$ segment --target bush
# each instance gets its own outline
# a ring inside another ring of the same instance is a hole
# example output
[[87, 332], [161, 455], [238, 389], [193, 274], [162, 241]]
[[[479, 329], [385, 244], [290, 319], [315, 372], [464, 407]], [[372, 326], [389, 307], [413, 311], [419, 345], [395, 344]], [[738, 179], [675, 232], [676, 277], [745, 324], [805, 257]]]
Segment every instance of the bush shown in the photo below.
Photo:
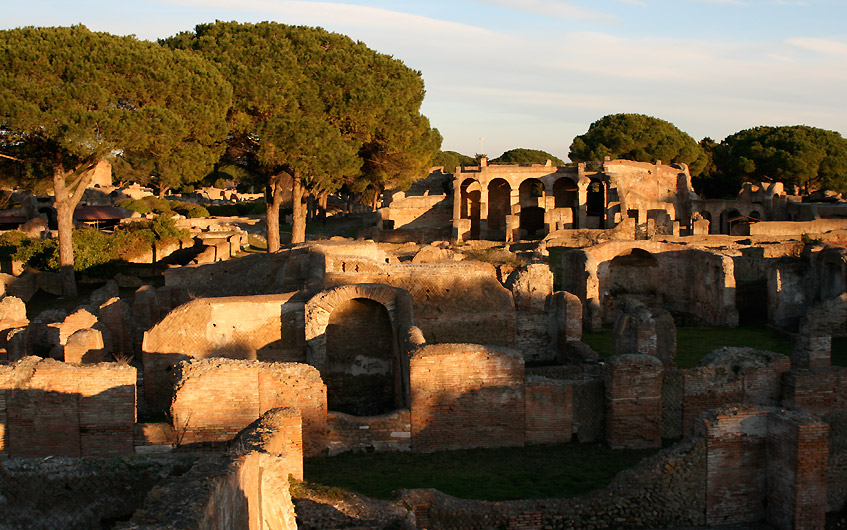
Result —
[[131, 210], [143, 215], [146, 214], [151, 213], [151, 210], [147, 203], [143, 200], [137, 200], [127, 199], [119, 202], [117, 205], [119, 207]]

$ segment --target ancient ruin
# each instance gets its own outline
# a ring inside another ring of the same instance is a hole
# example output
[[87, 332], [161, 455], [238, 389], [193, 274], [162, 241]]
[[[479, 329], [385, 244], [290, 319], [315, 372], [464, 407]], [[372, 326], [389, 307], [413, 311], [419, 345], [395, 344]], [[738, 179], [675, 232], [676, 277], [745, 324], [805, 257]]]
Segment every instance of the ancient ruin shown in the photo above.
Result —
[[[697, 199], [685, 166], [607, 160], [591, 167], [495, 166], [435, 173], [405, 193], [395, 192], [366, 239], [323, 240], [235, 258], [246, 242], [245, 224], [197, 220], [193, 236], [203, 247], [190, 264], [167, 268], [158, 287], [123, 277], [94, 291], [87, 303], [71, 312], [51, 310], [29, 315], [26, 302], [37, 289], [49, 288], [49, 273], [19, 272], [2, 276], [5, 294], [0, 303], [0, 488], [0, 513], [24, 526], [44, 498], [6, 500], [8, 488], [43, 481], [46, 496], [75, 476], [87, 482], [120, 480], [102, 469], [63, 459], [60, 469], [43, 458], [65, 457], [141, 458], [124, 480], [139, 492], [117, 510], [93, 502], [73, 528], [121, 517], [138, 530], [173, 522], [175, 528], [295, 528], [288, 475], [303, 479], [303, 458], [359, 451], [433, 451], [596, 441], [618, 448], [665, 448], [615, 479], [607, 488], [579, 498], [491, 503], [470, 500], [453, 509], [456, 500], [433, 490], [404, 492], [407, 510], [394, 523], [411, 528], [615, 528], [715, 526], [764, 522], [778, 529], [823, 529], [826, 514], [842, 511], [847, 501], [847, 367], [832, 365], [833, 338], [847, 333], [847, 252], [843, 220], [804, 218], [809, 211], [774, 185], [746, 188], [737, 201], [719, 203]], [[677, 366], [678, 326], [736, 327], [740, 324], [769, 325], [796, 340], [791, 356], [749, 347], [716, 349], [691, 369]], [[614, 354], [603, 359], [583, 340], [583, 330], [611, 330]], [[151, 248], [151, 263], [171, 252]], [[69, 507], [56, 503], [56, 516], [69, 517]]]

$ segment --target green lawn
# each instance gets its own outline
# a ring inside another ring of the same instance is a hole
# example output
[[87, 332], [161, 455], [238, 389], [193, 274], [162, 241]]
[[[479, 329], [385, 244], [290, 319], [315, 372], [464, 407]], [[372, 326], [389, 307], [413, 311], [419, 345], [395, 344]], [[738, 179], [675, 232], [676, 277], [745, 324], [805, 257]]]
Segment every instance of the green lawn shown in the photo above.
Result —
[[[769, 329], [757, 327], [740, 327], [736, 328], [677, 328], [677, 350], [676, 363], [681, 368], [690, 368], [696, 366], [700, 359], [711, 351], [725, 346], [748, 347], [790, 355], [793, 348], [793, 341], [775, 333]], [[583, 332], [583, 340], [603, 357], [610, 356], [613, 352], [613, 341], [611, 329], [598, 332]], [[835, 355], [839, 341], [833, 341], [833, 364], [837, 364], [836, 357], [842, 362], [847, 362], [847, 340], [843, 340], [841, 346], [841, 355]]]
[[372, 497], [387, 499], [393, 490], [413, 488], [434, 488], [456, 497], [489, 500], [523, 499], [579, 496], [607, 485], [619, 471], [633, 467], [643, 458], [655, 452], [650, 450], [613, 450], [598, 444], [566, 444], [509, 448], [445, 451], [428, 454], [405, 453], [347, 453], [331, 457], [305, 459], [305, 478], [308, 482], [349, 490]]

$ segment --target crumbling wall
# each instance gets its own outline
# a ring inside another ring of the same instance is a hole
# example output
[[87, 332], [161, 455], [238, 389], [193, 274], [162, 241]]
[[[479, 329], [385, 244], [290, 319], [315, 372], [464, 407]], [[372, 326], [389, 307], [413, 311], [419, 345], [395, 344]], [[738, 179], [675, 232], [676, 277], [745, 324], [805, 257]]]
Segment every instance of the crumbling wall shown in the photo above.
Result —
[[173, 384], [173, 369], [179, 362], [192, 358], [218, 357], [259, 360], [268, 362], [285, 361], [302, 362], [305, 358], [304, 324], [303, 320], [304, 302], [295, 292], [286, 294], [196, 299], [175, 309], [145, 334], [143, 343], [144, 387], [146, 402], [154, 410], [167, 410], [172, 396]]
[[790, 368], [790, 359], [785, 355], [749, 348], [727, 348], [714, 351], [703, 357], [696, 368], [684, 370], [684, 392], [682, 406], [682, 418], [683, 432], [686, 436], [692, 433], [696, 422], [703, 412], [733, 404], [742, 404], [765, 406], [775, 406], [779, 404], [782, 377]]
[[641, 354], [656, 357], [665, 365], [672, 366], [676, 353], [676, 329], [672, 316], [666, 311], [656, 308], [650, 309], [634, 298], [624, 297], [617, 306], [613, 336], [615, 354]]
[[671, 525], [681, 527], [703, 526], [705, 522], [706, 450], [704, 439], [696, 437], [685, 440], [642, 461], [634, 468], [619, 473], [609, 486], [583, 496], [574, 498], [492, 502], [458, 499], [433, 490], [416, 490], [404, 492], [404, 501], [429, 517], [429, 528], [459, 528], [471, 530], [486, 530], [492, 528], [591, 528], [595, 529], [626, 528], [662, 528]]
[[252, 254], [238, 259], [202, 265], [191, 265], [167, 269], [165, 273], [165, 286], [183, 289], [196, 297], [239, 296], [288, 293], [303, 289], [315, 291], [320, 289], [323, 279], [322, 255], [310, 252], [309, 246], [301, 246], [270, 254]]
[[439, 263], [430, 264], [380, 263], [368, 258], [326, 254], [326, 288], [343, 285], [367, 283], [385, 284], [404, 289], [410, 293], [413, 299], [415, 322], [422, 331], [428, 343], [467, 343], [514, 347], [516, 334], [515, 307], [511, 292], [503, 287], [497, 278], [497, 272], [491, 264], [477, 262]]
[[422, 346], [411, 358], [411, 399], [412, 449], [419, 452], [478, 447], [523, 446], [525, 441], [524, 430], [525, 407], [524, 398], [524, 364], [522, 356], [517, 351], [470, 344], [441, 344]]
[[[696, 324], [736, 326], [738, 322], [734, 293], [735, 286], [734, 265], [731, 257], [713, 251], [651, 241], [613, 241], [582, 249], [562, 252], [562, 288], [579, 296], [584, 306], [584, 321], [589, 328], [596, 329], [604, 322], [611, 324], [617, 298], [623, 295], [636, 296], [646, 305], [661, 307]], [[633, 283], [623, 280], [627, 278], [638, 280]], [[612, 266], [616, 258], [622, 259]]]
[[547, 300], [553, 293], [553, 273], [546, 264], [531, 264], [515, 271], [509, 276], [506, 282], [506, 287], [512, 290], [516, 309], [516, 349], [522, 352], [526, 360], [551, 360], [555, 355], [555, 351], [552, 347], [552, 338], [550, 334], [550, 318], [547, 312]]
[[734, 407], [713, 412], [704, 421], [708, 460], [707, 468], [706, 521], [711, 526], [749, 523], [764, 520], [778, 529], [816, 529], [825, 527], [826, 495], [826, 469], [828, 453], [828, 425], [815, 417], [772, 409], [743, 408]]
[[5, 399], [5, 421], [0, 431], [0, 456], [4, 453], [11, 457], [27, 457], [62, 456], [75, 457], [92, 455], [103, 456], [132, 454], [136, 404], [136, 370], [132, 367], [109, 363], [79, 366], [33, 357], [28, 357], [12, 365], [0, 365], [0, 393]]
[[295, 407], [302, 413], [304, 455], [313, 456], [324, 451], [326, 444], [326, 388], [315, 368], [300, 363], [268, 363], [222, 359], [207, 359], [180, 363], [177, 370], [175, 393], [170, 411], [178, 444], [229, 440], [266, 411], [279, 407]]
[[0, 524], [4, 530], [90, 530], [96, 528], [112, 528], [116, 521], [126, 521], [143, 503], [146, 495], [165, 479], [182, 476], [197, 459], [193, 455], [169, 455], [165, 457], [128, 456], [99, 458], [26, 458], [9, 460], [0, 467]]
[[257, 359], [270, 362], [302, 360], [305, 344], [303, 337], [303, 316], [304, 301], [294, 293], [263, 295], [196, 299], [173, 310], [160, 322], [144, 334], [143, 351], [149, 353], [183, 354], [195, 358], [219, 357]]

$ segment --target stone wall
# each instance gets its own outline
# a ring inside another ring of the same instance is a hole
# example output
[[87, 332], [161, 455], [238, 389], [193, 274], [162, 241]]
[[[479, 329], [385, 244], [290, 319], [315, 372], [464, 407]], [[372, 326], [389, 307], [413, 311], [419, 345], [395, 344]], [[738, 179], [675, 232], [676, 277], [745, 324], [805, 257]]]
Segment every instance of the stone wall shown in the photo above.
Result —
[[300, 363], [268, 363], [222, 359], [208, 359], [181, 363], [177, 368], [175, 393], [171, 409], [171, 415], [178, 443], [217, 442], [229, 440], [266, 411], [279, 407], [295, 407], [301, 411], [303, 425], [303, 450], [305, 455], [314, 456], [322, 453], [326, 446], [326, 388], [315, 368]]
[[412, 450], [422, 452], [460, 448], [520, 446], [525, 444], [524, 427], [525, 410], [524, 395], [524, 365], [522, 356], [513, 350], [468, 344], [423, 345], [411, 358], [411, 381], [412, 393], [411, 408]]
[[136, 370], [130, 366], [121, 366], [113, 363], [77, 366], [31, 356], [11, 365], [0, 365], [0, 419], [3, 424], [0, 428], [0, 453], [10, 457], [79, 456], [103, 456], [132, 454], [136, 404]]
[[[671, 525], [681, 527], [701, 526], [705, 524], [704, 510], [706, 470], [705, 444], [702, 438], [690, 438], [644, 460], [632, 469], [621, 472], [607, 487], [577, 498], [490, 502], [458, 499], [433, 490], [416, 490], [404, 493], [403, 499], [409, 505], [415, 506], [428, 515], [430, 528], [452, 528], [472, 530], [487, 530], [493, 528], [609, 529], [616, 528], [662, 528]], [[533, 520], [533, 526], [519, 526]]]
[[682, 417], [683, 433], [687, 435], [691, 434], [700, 415], [709, 410], [732, 404], [745, 404], [765, 406], [775, 406], [779, 404], [782, 377], [790, 369], [790, 361], [788, 357], [780, 354], [748, 348], [724, 348], [710, 353], [702, 359], [696, 368], [684, 370], [684, 394], [682, 400]]
[[303, 315], [304, 302], [295, 292], [286, 294], [196, 299], [178, 307], [146, 333], [143, 341], [144, 391], [147, 404], [153, 410], [165, 411], [169, 407], [173, 388], [173, 369], [179, 362], [192, 358], [219, 357], [256, 360], [269, 362], [286, 361], [302, 362], [305, 358], [305, 349]]
[[407, 409], [390, 412], [377, 416], [353, 416], [339, 412], [331, 411], [327, 414], [327, 445], [330, 456], [344, 452], [399, 451], [409, 451], [411, 447], [411, 412]]
[[847, 410], [847, 367], [833, 367], [814, 370], [799, 369], [788, 372], [784, 379], [784, 406], [811, 414], [824, 415]]
[[515, 347], [515, 307], [511, 292], [502, 286], [492, 265], [478, 262], [439, 263], [430, 264], [381, 263], [368, 258], [326, 254], [326, 287], [365, 283], [385, 284], [404, 289], [410, 293], [413, 300], [415, 321], [429, 343], [471, 343]]
[[504, 285], [512, 291], [516, 309], [516, 349], [522, 352], [526, 360], [549, 360], [555, 357], [555, 353], [548, 309], [548, 299], [553, 293], [553, 273], [546, 264], [531, 264], [514, 271], [507, 279]]
[[705, 249], [680, 247], [680, 245], [650, 241], [613, 241], [582, 249], [567, 250], [562, 253], [561, 268], [562, 288], [579, 296], [583, 304], [585, 325], [591, 329], [598, 329], [602, 324], [612, 324], [617, 298], [624, 295], [636, 297], [646, 305], [664, 308], [685, 321], [695, 324], [736, 326], [738, 322], [734, 293], [735, 286], [734, 265], [731, 257]]

